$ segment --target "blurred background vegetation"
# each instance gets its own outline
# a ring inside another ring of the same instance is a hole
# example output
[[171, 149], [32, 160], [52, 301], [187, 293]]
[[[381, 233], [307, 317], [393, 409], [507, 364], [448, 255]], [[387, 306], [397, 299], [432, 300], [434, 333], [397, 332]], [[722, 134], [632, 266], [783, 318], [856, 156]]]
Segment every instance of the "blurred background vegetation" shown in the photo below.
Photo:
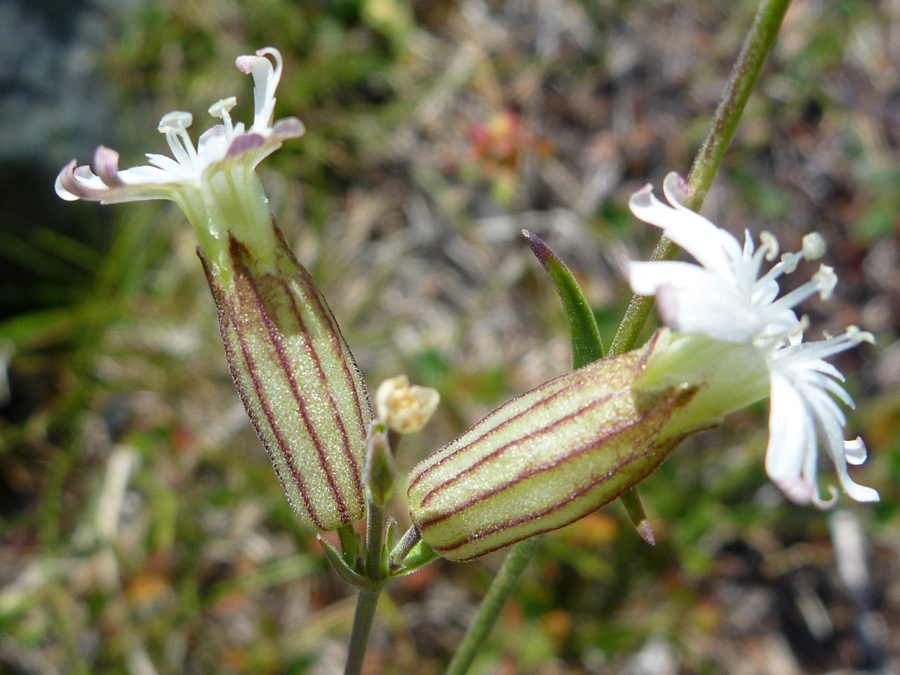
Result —
[[[267, 160], [260, 170], [274, 213], [328, 297], [371, 388], [400, 371], [442, 392], [442, 409], [423, 434], [405, 439], [397, 463], [406, 469], [501, 403], [569, 368], [565, 319], [552, 287], [519, 235], [523, 226], [538, 233], [578, 273], [608, 343], [629, 296], [616, 261], [649, 254], [657, 233], [630, 217], [626, 200], [634, 190], [674, 169], [686, 174], [755, 10], [752, 0], [302, 0], [127, 0], [0, 0], [0, 496], [0, 673], [333, 673], [341, 671], [355, 598], [328, 568], [312, 533], [297, 525], [230, 382], [209, 293], [184, 218], [172, 205], [149, 203], [116, 207], [62, 203], [52, 191], [55, 174], [72, 156], [87, 164], [99, 143], [121, 150], [123, 167], [141, 163], [143, 152], [166, 152], [156, 121], [169, 110], [194, 113], [196, 138], [209, 124], [205, 109], [220, 97], [238, 95], [237, 120], [252, 115], [251, 81], [233, 67], [234, 57], [270, 44], [286, 58], [276, 116], [298, 115], [309, 131]], [[810, 229], [822, 231], [841, 282], [833, 301], [807, 303], [815, 337], [858, 323], [879, 340], [839, 359], [860, 407], [850, 414], [849, 431], [865, 435], [871, 458], [853, 477], [881, 491], [881, 504], [826, 513], [788, 506], [764, 477], [765, 404], [686, 444], [641, 487], [659, 545], [645, 546], [615, 504], [547, 538], [474, 670], [478, 673], [785, 674], [895, 672], [900, 651], [900, 340], [900, 4], [895, 0], [796, 0], [703, 213], [733, 232], [771, 230], [790, 251]], [[379, 611], [367, 673], [439, 673], [499, 564], [502, 552], [468, 565], [437, 563], [389, 587]], [[392, 515], [408, 523], [401, 498]]]

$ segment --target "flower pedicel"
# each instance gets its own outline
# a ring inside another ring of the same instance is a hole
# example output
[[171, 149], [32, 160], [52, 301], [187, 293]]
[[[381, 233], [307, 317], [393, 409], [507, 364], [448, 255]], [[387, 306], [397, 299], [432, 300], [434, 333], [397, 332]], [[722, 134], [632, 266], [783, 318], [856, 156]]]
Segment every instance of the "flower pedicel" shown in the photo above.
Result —
[[867, 456], [861, 440], [844, 441], [845, 418], [831, 395], [850, 406], [852, 402], [839, 383], [844, 378], [823, 359], [873, 338], [853, 327], [842, 336], [818, 342], [801, 342], [806, 321], [797, 317], [792, 308], [816, 292], [827, 298], [837, 281], [832, 271], [823, 265], [809, 283], [779, 298], [778, 276], [793, 271], [802, 258], [815, 259], [825, 251], [819, 235], [805, 237], [803, 253], [787, 254], [760, 278], [762, 262], [777, 257], [777, 241], [767, 233], [757, 249], [748, 236], [743, 247], [728, 233], [682, 206], [683, 180], [671, 173], [664, 183], [671, 207], [659, 203], [648, 186], [631, 197], [631, 208], [637, 217], [661, 228], [699, 262], [628, 262], [626, 271], [635, 293], [657, 296], [660, 313], [671, 329], [661, 329], [645, 346], [620, 356], [600, 360], [545, 384], [494, 411], [472, 429], [417, 465], [410, 474], [408, 489], [411, 517], [422, 538], [444, 557], [465, 561], [531, 536], [566, 525], [617, 498], [653, 471], [686, 436], [719, 424], [725, 415], [770, 396], [770, 437], [766, 461], [767, 473], [791, 501], [825, 508], [836, 502], [820, 498], [816, 476], [818, 436], [834, 463], [844, 492], [857, 501], [878, 501], [878, 493], [851, 481], [846, 463], [860, 464]]
[[277, 49], [267, 48], [236, 60], [237, 68], [254, 78], [255, 119], [249, 129], [232, 121], [229, 113], [237, 101], [232, 97], [215, 103], [208, 112], [223, 121], [202, 134], [195, 149], [187, 130], [193, 120], [189, 113], [175, 112], [165, 115], [159, 125], [175, 159], [149, 153], [149, 165], [119, 171], [117, 152], [101, 146], [95, 153], [94, 171], [70, 161], [57, 177], [56, 190], [62, 199], [97, 201], [105, 204], [167, 198], [180, 206], [198, 235], [200, 256], [218, 309], [219, 324], [232, 376], [255, 428], [271, 458], [290, 503], [301, 520], [320, 530], [332, 530], [362, 518], [365, 510], [363, 480], [366, 429], [373, 418], [365, 385], [332, 313], [309, 273], [299, 264], [271, 216], [256, 166], [286, 140], [303, 135], [303, 124], [293, 117], [274, 121], [275, 92], [281, 76], [283, 59]]

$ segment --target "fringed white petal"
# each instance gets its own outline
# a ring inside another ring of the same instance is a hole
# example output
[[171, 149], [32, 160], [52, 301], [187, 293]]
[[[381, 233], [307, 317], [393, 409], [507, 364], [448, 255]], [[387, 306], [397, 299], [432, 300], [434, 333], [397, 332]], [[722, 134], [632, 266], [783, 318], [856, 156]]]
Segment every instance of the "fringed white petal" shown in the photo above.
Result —
[[858, 436], [856, 439], [844, 441], [844, 455], [848, 463], [854, 465], [861, 465], [867, 460], [867, 449], [862, 439]]
[[815, 453], [815, 435], [808, 422], [809, 416], [805, 402], [788, 380], [774, 372], [771, 379], [769, 438], [765, 463], [767, 475], [792, 502], [806, 506], [811, 503], [815, 494], [815, 487], [803, 478], [803, 472], [810, 452]]
[[703, 293], [715, 277], [701, 267], [689, 263], [673, 261], [653, 262], [638, 262], [627, 262], [625, 270], [628, 280], [634, 292], [641, 295], [655, 295], [659, 288], [665, 286], [677, 286], [687, 289], [692, 289], [698, 293]]
[[[814, 412], [824, 439], [828, 453], [833, 460], [841, 487], [848, 496], [858, 502], [877, 502], [881, 500], [877, 491], [871, 488], [857, 484], [849, 476], [847, 466], [847, 459], [845, 453], [845, 441], [843, 435], [842, 425], [824, 409], [814, 408]], [[858, 456], [854, 454], [854, 460]]]
[[93, 171], [72, 161], [63, 168], [56, 180], [56, 193], [67, 201], [82, 200], [101, 202], [105, 204], [154, 199], [173, 199], [186, 190], [196, 187], [225, 160], [243, 162], [251, 171], [263, 159], [279, 148], [284, 140], [301, 136], [305, 132], [302, 123], [294, 118], [287, 118], [272, 124], [276, 90], [281, 76], [282, 60], [279, 52], [270, 47], [258, 51], [256, 56], [238, 57], [238, 68], [254, 77], [255, 116], [252, 128], [246, 133], [243, 123], [233, 124], [228, 113], [235, 103], [233, 98], [223, 99], [210, 108], [210, 113], [223, 119], [224, 124], [217, 124], [202, 134], [195, 150], [187, 130], [193, 120], [189, 113], [175, 112], [164, 115], [158, 129], [164, 133], [173, 156], [147, 154], [149, 165], [118, 170], [119, 154], [100, 145], [95, 155]]
[[629, 204], [634, 215], [643, 221], [663, 229], [666, 236], [689, 253], [706, 268], [725, 276], [729, 276], [733, 273], [732, 260], [741, 257], [741, 248], [735, 239], [695, 212], [682, 208], [677, 209], [662, 203], [652, 194], [652, 186], [648, 185], [632, 195]]

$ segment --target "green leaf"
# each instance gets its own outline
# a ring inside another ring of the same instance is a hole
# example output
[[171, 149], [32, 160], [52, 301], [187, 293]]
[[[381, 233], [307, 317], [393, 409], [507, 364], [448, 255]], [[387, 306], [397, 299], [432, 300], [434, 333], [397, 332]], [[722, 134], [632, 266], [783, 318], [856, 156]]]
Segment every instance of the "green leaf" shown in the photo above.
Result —
[[431, 546], [424, 541], [419, 541], [405, 557], [397, 563], [400, 566], [393, 568], [390, 574], [391, 577], [398, 577], [407, 575], [419, 569], [429, 563], [438, 558], [438, 554], [433, 550]]
[[523, 230], [523, 235], [534, 253], [552, 279], [565, 309], [571, 332], [573, 370], [604, 357], [604, 350], [594, 314], [574, 276], [569, 269], [537, 235], [527, 230]]
[[362, 575], [350, 568], [336, 548], [324, 539], [321, 535], [317, 535], [318, 540], [326, 554], [327, 559], [340, 577], [348, 583], [362, 590], [373, 591], [379, 588], [383, 585], [383, 581], [370, 579]]
[[342, 558], [351, 568], [360, 557], [361, 551], [361, 544], [359, 535], [350, 524], [339, 527], [337, 530], [340, 539], [342, 551]]

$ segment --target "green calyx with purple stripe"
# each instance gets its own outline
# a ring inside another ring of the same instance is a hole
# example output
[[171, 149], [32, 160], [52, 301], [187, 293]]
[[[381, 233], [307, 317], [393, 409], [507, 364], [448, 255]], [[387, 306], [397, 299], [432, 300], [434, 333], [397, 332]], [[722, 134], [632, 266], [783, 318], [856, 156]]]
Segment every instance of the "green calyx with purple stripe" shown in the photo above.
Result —
[[463, 435], [421, 462], [411, 472], [407, 487], [411, 518], [422, 538], [439, 554], [452, 560], [469, 560], [531, 536], [567, 525], [626, 493], [656, 469], [687, 436], [718, 425], [726, 414], [766, 397], [766, 365], [752, 346], [661, 329], [645, 346], [621, 355], [602, 359], [555, 379], [497, 409]]
[[[671, 380], [660, 375], [656, 364], [668, 365], [667, 350], [682, 352], [687, 347], [685, 337], [662, 330], [643, 347], [625, 354], [600, 360], [547, 383], [497, 409], [456, 440], [422, 461], [409, 475], [408, 494], [411, 517], [423, 540], [444, 558], [466, 561], [532, 536], [567, 525], [623, 495], [656, 469], [685, 437], [717, 424], [734, 407], [723, 391], [740, 383], [712, 372], [700, 372], [696, 378], [677, 377]], [[706, 349], [703, 339], [694, 346]], [[755, 377], [756, 365], [748, 373]]]
[[266, 448], [293, 509], [304, 522], [324, 532], [361, 519], [366, 511], [363, 481], [366, 429], [373, 418], [365, 385], [337, 323], [309, 272], [298, 263], [276, 224], [272, 223], [276, 254], [262, 262], [241, 242], [230, 235], [226, 254], [214, 265], [199, 251], [218, 309], [219, 325], [233, 379], [257, 433]]

